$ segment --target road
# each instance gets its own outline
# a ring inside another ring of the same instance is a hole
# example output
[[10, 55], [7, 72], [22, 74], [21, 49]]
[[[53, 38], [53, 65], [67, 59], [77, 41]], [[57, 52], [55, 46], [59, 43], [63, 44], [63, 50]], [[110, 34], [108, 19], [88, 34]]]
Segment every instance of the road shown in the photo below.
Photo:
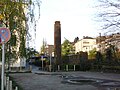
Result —
[[[120, 74], [105, 73], [93, 72], [49, 72], [39, 71], [37, 67], [36, 69], [33, 69], [32, 73], [17, 73], [11, 74], [11, 75], [18, 84], [23, 88], [25, 89], [23, 90], [120, 90]], [[81, 78], [79, 77], [92, 79], [95, 78], [93, 79], [104, 80], [102, 81], [107, 80], [107, 82], [109, 83], [103, 83], [109, 85], [107, 86], [102, 86], [94, 84], [77, 84], [67, 83], [63, 81], [67, 80], [63, 77], [69, 77], [69, 79], [72, 77], [77, 77], [77, 79]], [[118, 82], [113, 83], [114, 82], [108, 82], [109, 81], [113, 81], [113, 80]], [[119, 85], [115, 86], [114, 86], [115, 83]], [[114, 84], [112, 85], [110, 84]]]

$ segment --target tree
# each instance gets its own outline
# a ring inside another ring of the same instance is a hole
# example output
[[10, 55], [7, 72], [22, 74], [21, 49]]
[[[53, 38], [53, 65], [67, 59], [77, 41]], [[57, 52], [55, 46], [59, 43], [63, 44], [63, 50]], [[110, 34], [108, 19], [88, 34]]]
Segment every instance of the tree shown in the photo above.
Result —
[[95, 59], [96, 53], [96, 48], [92, 49], [94, 50], [89, 51], [89, 57], [88, 55], [89, 59]]
[[66, 55], [72, 54], [73, 48], [73, 46], [69, 40], [65, 39], [65, 40], [62, 45], [62, 55], [64, 56], [68, 56]]
[[42, 54], [46, 54], [46, 47], [47, 43], [43, 38], [43, 44], [42, 44], [40, 53]]
[[118, 49], [113, 45], [109, 45], [109, 46], [106, 50], [106, 59], [109, 64], [110, 65], [114, 65], [118, 64], [118, 60], [119, 60], [117, 56], [119, 53], [118, 54]]
[[73, 52], [74, 49], [72, 44], [69, 40], [65, 39], [62, 45], [62, 53], [61, 51], [62, 55], [62, 59], [64, 64], [68, 64], [69, 60], [70, 55], [69, 57], [69, 55], [74, 53]]
[[40, 54], [33, 48], [26, 48], [26, 58], [28, 59], [37, 55], [38, 54]]
[[[40, 1], [38, 0], [0, 0], [0, 26], [3, 27], [9, 28], [11, 32], [11, 37], [10, 41], [6, 44], [6, 53], [8, 53], [8, 59], [13, 58], [22, 58], [26, 56], [26, 39], [30, 37], [31, 35], [29, 33], [29, 28], [27, 24], [29, 24], [26, 22], [30, 21], [32, 24], [33, 22], [36, 23], [35, 19], [34, 18], [34, 14], [33, 9], [35, 9], [31, 7], [35, 7], [33, 6], [37, 5], [39, 6], [39, 4], [36, 4]], [[35, 25], [32, 26], [36, 27]], [[26, 10], [27, 12], [24, 11]], [[31, 13], [32, 10], [32, 15]], [[12, 56], [14, 55], [15, 57]], [[34, 29], [35, 31], [35, 28]]]
[[77, 43], [75, 42], [79, 41], [79, 37], [77, 37], [74, 39], [74, 43]]
[[117, 31], [115, 32], [119, 31], [120, 27], [120, 1], [118, 0], [98, 0], [100, 3], [99, 7], [98, 5], [99, 10], [100, 14], [99, 12], [99, 17], [101, 17], [103, 21], [102, 23], [104, 24], [103, 27], [104, 30], [108, 30], [105, 32], [109, 33], [107, 32], [113, 32]]

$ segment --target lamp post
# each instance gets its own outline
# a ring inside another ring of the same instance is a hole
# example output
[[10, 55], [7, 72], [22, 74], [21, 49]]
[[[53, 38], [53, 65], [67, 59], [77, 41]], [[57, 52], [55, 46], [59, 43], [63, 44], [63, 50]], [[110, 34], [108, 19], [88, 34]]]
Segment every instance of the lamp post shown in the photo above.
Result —
[[52, 55], [50, 53], [50, 73], [51, 71], [51, 67], [52, 67], [51, 63], [51, 59]]
[[42, 64], [42, 72], [43, 70], [43, 55], [41, 56]]
[[43, 60], [44, 52], [41, 52], [41, 56], [42, 66], [42, 70], [43, 72], [44, 65], [43, 64]]

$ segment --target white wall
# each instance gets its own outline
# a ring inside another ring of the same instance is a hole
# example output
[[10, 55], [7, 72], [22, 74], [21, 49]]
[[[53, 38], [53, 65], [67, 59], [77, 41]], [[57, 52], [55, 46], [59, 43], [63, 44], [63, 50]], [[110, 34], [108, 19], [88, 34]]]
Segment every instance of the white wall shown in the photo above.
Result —
[[24, 58], [20, 58], [22, 59], [18, 58], [15, 63], [11, 63], [11, 67], [25, 67], [26, 65], [26, 59]]
[[96, 39], [83, 39], [79, 40], [79, 41], [75, 43], [75, 53], [82, 51], [85, 52], [87, 51], [88, 52], [93, 49], [96, 48]]

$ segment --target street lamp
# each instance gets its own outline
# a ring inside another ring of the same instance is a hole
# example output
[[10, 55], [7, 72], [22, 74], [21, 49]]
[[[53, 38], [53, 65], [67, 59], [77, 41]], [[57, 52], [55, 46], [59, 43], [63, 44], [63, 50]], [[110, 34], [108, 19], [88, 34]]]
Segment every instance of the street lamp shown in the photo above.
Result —
[[51, 67], [52, 67], [51, 63], [51, 59], [52, 55], [50, 53], [50, 73], [51, 71]]
[[41, 56], [42, 64], [42, 71], [43, 69], [43, 55]]
[[50, 55], [50, 59], [49, 68], [50, 73], [52, 70], [52, 63], [53, 65], [52, 60], [53, 60], [52, 57], [54, 57], [54, 52], [52, 52], [48, 55]]
[[43, 54], [44, 56], [43, 51], [41, 56], [42, 64], [42, 71], [43, 69]]

